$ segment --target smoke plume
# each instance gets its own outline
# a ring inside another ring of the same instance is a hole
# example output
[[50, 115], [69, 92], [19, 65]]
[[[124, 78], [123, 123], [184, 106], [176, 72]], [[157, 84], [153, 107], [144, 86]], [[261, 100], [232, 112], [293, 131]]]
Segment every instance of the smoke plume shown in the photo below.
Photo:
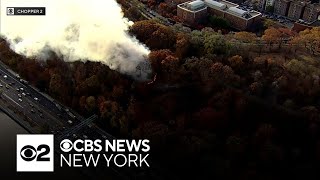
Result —
[[[115, 0], [24, 0], [1, 0], [1, 24], [0, 35], [5, 37], [10, 43], [12, 49], [19, 54], [40, 59], [47, 59], [49, 55], [48, 51], [53, 51], [66, 61], [70, 62], [79, 60], [86, 61], [86, 60], [100, 62], [107, 65], [112, 69], [120, 71], [122, 73], [128, 74], [140, 79], [145, 79], [150, 72], [149, 65], [145, 59], [149, 52], [147, 48], [136, 40], [135, 38], [128, 35], [128, 29], [132, 23], [123, 17], [122, 10]], [[26, 7], [46, 7], [46, 16], [6, 16], [6, 7], [13, 7], [11, 6]]]

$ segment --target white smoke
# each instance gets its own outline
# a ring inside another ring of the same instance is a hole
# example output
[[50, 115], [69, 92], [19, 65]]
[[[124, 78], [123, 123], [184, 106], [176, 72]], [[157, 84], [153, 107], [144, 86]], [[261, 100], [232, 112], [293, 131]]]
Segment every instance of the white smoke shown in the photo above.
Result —
[[[132, 23], [123, 17], [122, 10], [115, 0], [1, 0], [1, 18], [0, 35], [5, 37], [10, 43], [13, 50], [22, 55], [44, 59], [48, 58], [48, 50], [53, 51], [59, 55], [66, 61], [70, 62], [80, 60], [85, 60], [101, 62], [111, 68], [119, 71], [122, 73], [128, 74], [145, 79], [147, 75], [151, 70], [147, 67], [142, 68], [144, 73], [141, 74], [141, 69], [138, 65], [144, 64], [144, 66], [149, 66], [145, 59], [149, 53], [148, 49], [134, 38], [129, 36], [127, 32]], [[25, 7], [46, 7], [46, 16], [6, 16], [6, 7], [14, 7], [12, 6]]]

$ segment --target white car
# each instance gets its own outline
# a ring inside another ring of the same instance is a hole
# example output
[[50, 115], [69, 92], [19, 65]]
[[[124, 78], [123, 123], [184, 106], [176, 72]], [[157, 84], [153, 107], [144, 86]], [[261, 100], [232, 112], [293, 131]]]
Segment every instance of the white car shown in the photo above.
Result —
[[70, 124], [74, 123], [70, 120], [66, 121]]
[[22, 95], [25, 96], [27, 95], [23, 92]]
[[22, 99], [21, 98], [17, 99], [21, 102], [22, 102]]
[[40, 100], [36, 97], [34, 97], [34, 100], [36, 101]]
[[22, 97], [21, 94], [18, 94], [18, 97], [21, 98]]
[[0, 87], [3, 87], [2, 83], [1, 85], [0, 83]]
[[6, 79], [7, 79], [7, 75], [2, 76]]

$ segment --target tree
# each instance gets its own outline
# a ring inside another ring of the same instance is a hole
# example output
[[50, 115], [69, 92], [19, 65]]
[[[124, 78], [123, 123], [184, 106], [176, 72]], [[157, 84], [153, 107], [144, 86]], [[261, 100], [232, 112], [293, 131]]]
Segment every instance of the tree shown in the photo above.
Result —
[[242, 41], [240, 42], [250, 43], [254, 42], [257, 38], [256, 34], [244, 31], [240, 31], [242, 32], [236, 32], [234, 36], [237, 40]]
[[57, 95], [61, 95], [61, 90], [62, 80], [60, 75], [58, 74], [53, 74], [51, 77], [50, 81], [49, 88], [50, 93], [54, 93], [52, 94], [59, 96]]
[[135, 23], [131, 26], [130, 30], [137, 38], [138, 39], [143, 42], [150, 48], [154, 50], [161, 49], [173, 49], [176, 41], [176, 35], [173, 30], [169, 27], [163, 25], [151, 20], [147, 20], [143, 21], [139, 21]]
[[214, 79], [216, 83], [221, 84], [228, 85], [232, 85], [230, 84], [236, 85], [239, 83], [240, 79], [240, 77], [234, 74], [234, 72], [231, 67], [227, 66], [228, 65], [224, 65], [221, 63], [214, 63], [210, 68], [210, 76], [213, 81]]
[[155, 73], [161, 72], [162, 68], [161, 69], [162, 64], [161, 66], [162, 61], [166, 59], [167, 58], [172, 58], [170, 57], [175, 55], [169, 50], [167, 49], [163, 49], [161, 50], [153, 51], [149, 54], [149, 58], [152, 68]]
[[177, 35], [176, 44], [176, 49], [175, 53], [178, 58], [181, 59], [182, 59], [187, 56], [190, 46], [190, 40], [189, 36], [186, 36], [188, 35], [182, 33], [178, 33]]
[[268, 43], [269, 45], [270, 50], [271, 50], [271, 46], [274, 44], [278, 43], [279, 45], [279, 49], [281, 46], [282, 41], [281, 36], [282, 38], [281, 33], [281, 32], [277, 30], [278, 29], [271, 27], [273, 28], [269, 28], [264, 31], [264, 36], [263, 34], [262, 39]]
[[270, 19], [266, 19], [264, 22], [264, 26], [267, 30], [267, 28], [271, 28], [271, 27], [275, 26], [276, 23], [274, 23], [276, 22]]
[[138, 20], [142, 17], [140, 11], [139, 13], [139, 8], [138, 10], [135, 6], [131, 6], [127, 11], [124, 12], [126, 12], [125, 16], [131, 18], [135, 20]]
[[91, 112], [95, 110], [96, 106], [96, 100], [94, 96], [89, 96], [88, 98], [87, 96], [86, 103], [86, 107], [87, 111]]
[[299, 38], [298, 39], [294, 41], [297, 42], [297, 40], [300, 40], [300, 43], [304, 44], [304, 47], [308, 50], [314, 55], [316, 54], [314, 53], [319, 53], [320, 51], [320, 29], [319, 27], [315, 27], [310, 30], [311, 29], [307, 29], [305, 30], [300, 32], [299, 34], [300, 35], [295, 38]]
[[226, 29], [230, 28], [230, 23], [224, 18], [216, 16], [209, 16], [209, 21], [211, 26], [214, 27]]
[[225, 37], [221, 34], [215, 33], [210, 33], [210, 34], [205, 36], [204, 42], [204, 46], [206, 54], [211, 55], [215, 54], [219, 55], [224, 54], [229, 54], [229, 53], [231, 49], [231, 45], [229, 42], [225, 41]]
[[195, 53], [194, 54], [198, 56], [202, 56], [203, 55], [204, 47], [204, 36], [202, 32], [198, 30], [193, 30], [190, 34], [190, 41], [192, 48]]
[[241, 56], [237, 55], [235, 55], [228, 59], [229, 62], [231, 67], [234, 69], [240, 70], [240, 69], [244, 63], [243, 62], [243, 58]]

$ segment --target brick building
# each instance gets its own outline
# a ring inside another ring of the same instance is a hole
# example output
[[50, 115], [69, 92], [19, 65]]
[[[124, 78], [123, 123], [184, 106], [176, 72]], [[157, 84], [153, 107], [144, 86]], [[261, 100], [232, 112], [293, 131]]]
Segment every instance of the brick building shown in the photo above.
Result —
[[177, 7], [177, 16], [184, 22], [192, 25], [193, 24], [197, 23], [207, 16], [207, 7], [203, 1], [197, 0], [195, 1], [191, 1], [180, 4]]
[[250, 27], [255, 23], [260, 20], [261, 13], [254, 11], [250, 12], [242, 10], [236, 7], [230, 7], [224, 15], [224, 18], [228, 20], [233, 28], [240, 30], [244, 30]]
[[319, 20], [320, 12], [320, 4], [316, 3], [318, 4], [308, 4], [305, 8], [302, 19], [306, 22], [304, 23], [309, 23], [309, 24], [314, 22], [318, 20]]
[[290, 6], [288, 12], [288, 16], [290, 19], [297, 20], [301, 19], [306, 5], [311, 3], [309, 2], [311, 1], [303, 1], [300, 0], [296, 1], [292, 1], [290, 4]]
[[[182, 8], [188, 6], [187, 4], [193, 3], [189, 2], [178, 5], [178, 17], [180, 17], [183, 21], [188, 23], [192, 23], [196, 22], [197, 18], [205, 17], [204, 13], [225, 18], [231, 25], [234, 28], [240, 30], [244, 30], [248, 28], [253, 24], [260, 20], [261, 15], [262, 14], [256, 11], [245, 11], [241, 9], [238, 9], [239, 5], [236, 4], [228, 1], [222, 0], [218, 2], [219, 1], [209, 0], [205, 0], [203, 1], [202, 1], [207, 8], [206, 11], [201, 11], [200, 10], [199, 15], [194, 14], [190, 12], [190, 8]], [[192, 1], [194, 2], [198, 2], [199, 0], [195, 1]]]
[[259, 0], [258, 3], [258, 9], [262, 11], [267, 10], [269, 6], [272, 7], [274, 6], [275, 2], [275, 0]]
[[274, 6], [274, 13], [278, 15], [285, 16], [287, 16], [289, 9], [291, 1], [289, 0], [276, 0]]

